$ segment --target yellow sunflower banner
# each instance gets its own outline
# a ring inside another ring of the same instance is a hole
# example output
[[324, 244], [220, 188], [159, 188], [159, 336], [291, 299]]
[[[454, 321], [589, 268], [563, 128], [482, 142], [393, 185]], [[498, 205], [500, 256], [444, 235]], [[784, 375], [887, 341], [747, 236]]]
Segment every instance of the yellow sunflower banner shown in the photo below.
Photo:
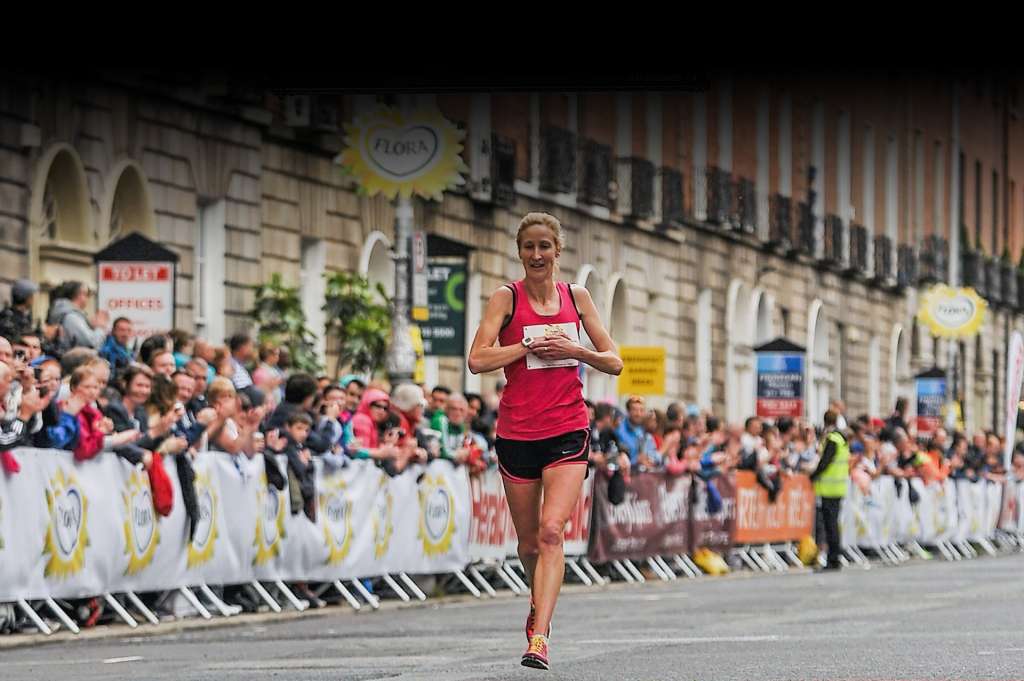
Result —
[[922, 297], [917, 319], [922, 323], [927, 325], [935, 336], [950, 338], [966, 338], [975, 336], [979, 331], [983, 323], [987, 304], [972, 288], [962, 288], [956, 289], [944, 284], [937, 284], [926, 291]]
[[420, 109], [406, 113], [393, 108], [381, 107], [371, 113], [361, 115], [345, 126], [345, 151], [334, 159], [354, 175], [363, 191], [371, 196], [381, 193], [391, 200], [397, 196], [409, 199], [414, 193], [425, 198], [441, 200], [444, 191], [466, 183], [463, 174], [469, 171], [460, 155], [465, 134], [436, 109]]

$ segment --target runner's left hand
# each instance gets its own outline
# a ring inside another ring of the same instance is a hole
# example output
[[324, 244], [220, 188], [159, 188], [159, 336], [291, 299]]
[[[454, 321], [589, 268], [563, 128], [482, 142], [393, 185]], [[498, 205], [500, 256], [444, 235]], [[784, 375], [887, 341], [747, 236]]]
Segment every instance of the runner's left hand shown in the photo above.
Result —
[[572, 341], [565, 334], [561, 334], [542, 337], [535, 339], [529, 350], [538, 357], [547, 360], [559, 360], [563, 359], [576, 358], [576, 353], [580, 346]]

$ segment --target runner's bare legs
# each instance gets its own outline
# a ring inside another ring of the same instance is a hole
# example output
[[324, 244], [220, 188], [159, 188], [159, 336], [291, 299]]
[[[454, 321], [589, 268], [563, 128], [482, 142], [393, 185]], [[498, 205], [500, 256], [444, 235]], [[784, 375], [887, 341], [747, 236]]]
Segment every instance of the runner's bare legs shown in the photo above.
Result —
[[526, 483], [518, 483], [507, 480], [503, 476], [503, 481], [507, 500], [518, 538], [518, 555], [527, 574], [528, 582], [532, 588], [539, 553], [538, 538], [541, 516], [542, 485], [540, 480]]
[[544, 492], [537, 540], [539, 551], [532, 587], [535, 612], [534, 631], [547, 632], [564, 577], [564, 535], [565, 527], [578, 501], [587, 468], [585, 463], [556, 466], [545, 469], [542, 474]]

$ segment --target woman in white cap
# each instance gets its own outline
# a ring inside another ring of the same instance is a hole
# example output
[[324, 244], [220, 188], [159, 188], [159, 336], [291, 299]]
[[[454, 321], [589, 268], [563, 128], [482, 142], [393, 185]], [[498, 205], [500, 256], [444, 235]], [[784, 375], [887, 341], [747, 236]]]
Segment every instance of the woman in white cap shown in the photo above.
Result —
[[405, 451], [410, 463], [417, 462], [425, 462], [427, 458], [427, 451], [419, 446], [416, 434], [423, 420], [424, 410], [427, 404], [423, 391], [420, 387], [412, 383], [404, 383], [394, 389], [391, 398], [392, 411], [397, 414], [399, 421], [400, 437], [399, 446]]

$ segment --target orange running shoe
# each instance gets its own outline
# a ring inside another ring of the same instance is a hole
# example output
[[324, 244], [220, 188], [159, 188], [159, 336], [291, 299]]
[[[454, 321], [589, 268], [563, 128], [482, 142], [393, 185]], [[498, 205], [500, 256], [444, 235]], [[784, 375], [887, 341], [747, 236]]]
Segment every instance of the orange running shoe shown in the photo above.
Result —
[[547, 637], [538, 634], [531, 637], [527, 651], [523, 654], [521, 662], [523, 666], [544, 670], [549, 670], [548, 655], [548, 641]]

